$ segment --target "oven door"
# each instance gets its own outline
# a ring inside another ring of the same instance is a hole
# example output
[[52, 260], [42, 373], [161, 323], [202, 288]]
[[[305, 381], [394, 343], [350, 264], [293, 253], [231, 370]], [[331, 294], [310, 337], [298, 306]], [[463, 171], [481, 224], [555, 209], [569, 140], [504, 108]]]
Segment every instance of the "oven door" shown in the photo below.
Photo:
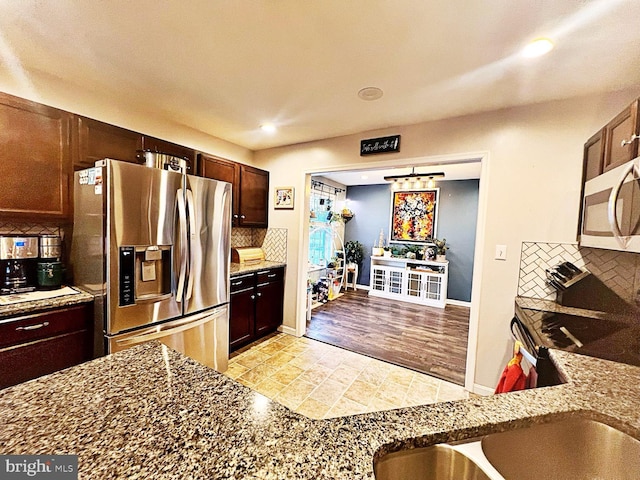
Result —
[[636, 252], [640, 252], [640, 157], [586, 182], [585, 186], [581, 237], [580, 242], [581, 246]]
[[510, 326], [512, 336], [523, 344], [525, 349], [536, 357], [535, 368], [538, 376], [537, 381], [537, 387], [542, 387], [558, 385], [566, 382], [549, 357], [549, 353], [547, 348], [541, 345], [537, 345], [528, 327], [515, 315], [511, 321]]

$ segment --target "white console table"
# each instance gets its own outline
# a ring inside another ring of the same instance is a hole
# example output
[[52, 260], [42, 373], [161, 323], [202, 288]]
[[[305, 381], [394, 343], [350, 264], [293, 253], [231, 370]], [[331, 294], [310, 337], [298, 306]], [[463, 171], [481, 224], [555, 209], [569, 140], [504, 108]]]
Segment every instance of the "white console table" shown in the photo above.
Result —
[[448, 261], [415, 260], [397, 257], [390, 257], [372, 256], [371, 259], [369, 295], [442, 308], [446, 306], [448, 275]]

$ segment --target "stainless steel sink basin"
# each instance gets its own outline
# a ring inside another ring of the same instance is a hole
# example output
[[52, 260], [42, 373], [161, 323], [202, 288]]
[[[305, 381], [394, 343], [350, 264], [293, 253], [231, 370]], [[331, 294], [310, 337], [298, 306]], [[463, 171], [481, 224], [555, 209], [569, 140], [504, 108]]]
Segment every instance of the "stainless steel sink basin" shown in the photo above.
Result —
[[640, 476], [640, 441], [614, 428], [599, 422], [585, 419], [570, 419], [557, 422], [488, 435], [482, 439], [482, 449], [487, 459], [505, 479], [534, 480], [549, 478], [568, 480], [598, 479], [637, 480]]
[[375, 480], [485, 480], [491, 480], [472, 460], [445, 444], [440, 444], [432, 446], [395, 452], [382, 456], [374, 465]]

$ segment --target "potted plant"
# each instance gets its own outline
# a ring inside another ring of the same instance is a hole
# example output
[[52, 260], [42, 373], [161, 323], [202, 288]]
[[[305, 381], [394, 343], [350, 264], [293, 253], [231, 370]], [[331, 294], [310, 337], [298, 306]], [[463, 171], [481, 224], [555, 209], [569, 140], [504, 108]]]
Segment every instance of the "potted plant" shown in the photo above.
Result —
[[416, 259], [420, 260], [424, 257], [423, 256], [422, 246], [416, 245], [410, 245], [405, 247], [405, 254], [406, 258], [412, 259]]
[[446, 244], [446, 237], [441, 240], [440, 240], [436, 238], [434, 241], [435, 246], [436, 250], [436, 260], [439, 261], [446, 261], [446, 252], [449, 248]]
[[345, 259], [347, 264], [356, 264], [361, 268], [364, 257], [364, 249], [362, 244], [358, 241], [351, 240], [345, 243], [344, 247], [345, 255]]

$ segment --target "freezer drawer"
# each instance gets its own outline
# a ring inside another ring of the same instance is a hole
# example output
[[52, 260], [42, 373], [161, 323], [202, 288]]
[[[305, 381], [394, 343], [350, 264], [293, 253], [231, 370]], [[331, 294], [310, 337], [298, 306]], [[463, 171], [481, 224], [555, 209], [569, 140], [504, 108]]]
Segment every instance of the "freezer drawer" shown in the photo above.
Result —
[[228, 364], [228, 307], [225, 305], [211, 310], [177, 320], [157, 325], [153, 327], [147, 327], [122, 334], [107, 337], [109, 353], [114, 353], [145, 342], [155, 340], [195, 360], [220, 372], [226, 371]]

